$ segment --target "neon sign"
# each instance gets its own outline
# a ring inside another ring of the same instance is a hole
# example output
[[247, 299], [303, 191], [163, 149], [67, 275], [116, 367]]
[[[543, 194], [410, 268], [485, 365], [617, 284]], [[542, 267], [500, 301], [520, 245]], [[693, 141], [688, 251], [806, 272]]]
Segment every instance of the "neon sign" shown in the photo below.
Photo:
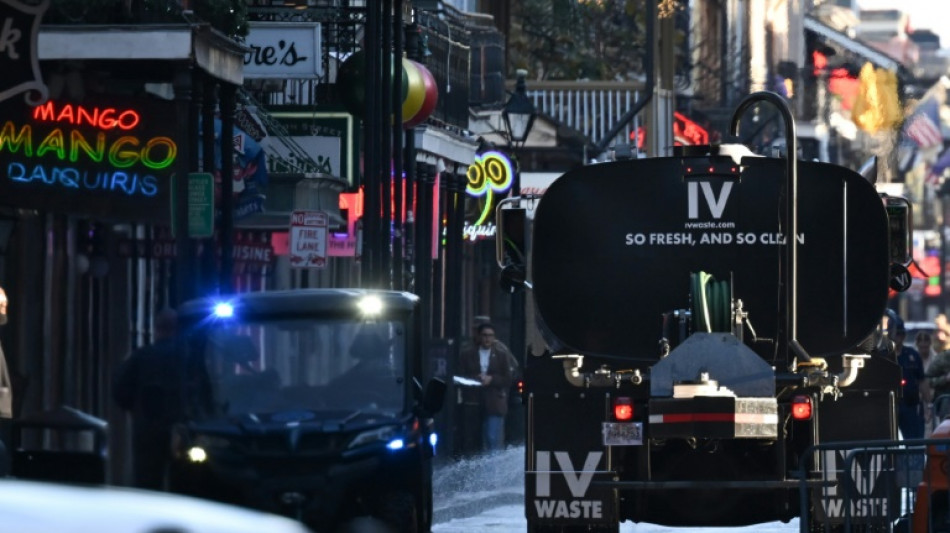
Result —
[[33, 120], [38, 122], [43, 121], [49, 121], [65, 123], [75, 126], [80, 126], [85, 124], [105, 130], [117, 128], [127, 131], [132, 129], [138, 125], [141, 119], [140, 115], [132, 109], [119, 111], [114, 108], [107, 108], [101, 109], [97, 107], [88, 108], [80, 105], [64, 104], [56, 114], [54, 102], [48, 100], [45, 104], [34, 107]]
[[513, 182], [514, 173], [513, 166], [510, 160], [505, 154], [495, 151], [490, 151], [476, 155], [474, 162], [468, 167], [467, 174], [468, 183], [466, 189], [467, 194], [477, 198], [485, 196], [481, 211], [477, 219], [472, 225], [477, 226], [482, 224], [492, 212], [495, 204], [494, 197], [510, 190]]
[[[24, 106], [0, 115], [6, 118], [0, 125], [0, 191], [15, 185], [18, 195], [52, 196], [70, 194], [59, 200], [74, 209], [75, 193], [121, 198], [136, 197], [146, 199], [167, 196], [168, 179], [178, 155], [178, 146], [171, 136], [162, 134], [161, 129], [170, 129], [171, 124], [147, 124], [147, 118], [175, 116], [168, 112], [154, 110], [165, 103], [138, 100], [129, 105], [114, 105], [116, 98], [110, 96], [110, 105], [80, 104], [50, 101], [32, 108]], [[164, 211], [168, 206], [156, 206]]]

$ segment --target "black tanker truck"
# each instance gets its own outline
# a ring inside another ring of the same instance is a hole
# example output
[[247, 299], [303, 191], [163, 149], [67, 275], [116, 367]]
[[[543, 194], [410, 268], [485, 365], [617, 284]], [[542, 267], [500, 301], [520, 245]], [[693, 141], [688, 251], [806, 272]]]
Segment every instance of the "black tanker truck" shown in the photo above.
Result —
[[[808, 451], [818, 443], [897, 439], [895, 402], [900, 398], [901, 369], [885, 349], [880, 326], [891, 288], [906, 289], [911, 210], [906, 200], [880, 195], [868, 178], [847, 168], [789, 157], [759, 157], [741, 145], [682, 147], [671, 156], [598, 163], [571, 170], [556, 180], [536, 203], [523, 240], [510, 202], [498, 207], [499, 255], [503, 283], [531, 290], [527, 315], [543, 343], [529, 341], [523, 391], [526, 417], [525, 508], [529, 532], [617, 531], [622, 520], [676, 526], [732, 526], [789, 520], [802, 515], [802, 486], [811, 504], [807, 524], [841, 523], [844, 493], [819, 472], [837, 468], [833, 456]], [[754, 93], [738, 107], [731, 126], [737, 135], [743, 111], [761, 102], [777, 105], [785, 120], [789, 154], [796, 155], [795, 124], [782, 98], [772, 93]], [[876, 513], [894, 511], [884, 504], [854, 512], [853, 525]]]

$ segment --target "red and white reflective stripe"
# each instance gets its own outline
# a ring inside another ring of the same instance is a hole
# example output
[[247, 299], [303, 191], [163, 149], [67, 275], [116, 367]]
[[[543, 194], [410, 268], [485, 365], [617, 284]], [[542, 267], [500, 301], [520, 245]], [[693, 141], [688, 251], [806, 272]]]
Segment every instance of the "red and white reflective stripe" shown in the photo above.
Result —
[[651, 414], [648, 421], [653, 424], [670, 423], [713, 422], [745, 424], [778, 424], [778, 415], [774, 413], [765, 414], [751, 413], [673, 413], [669, 414]]

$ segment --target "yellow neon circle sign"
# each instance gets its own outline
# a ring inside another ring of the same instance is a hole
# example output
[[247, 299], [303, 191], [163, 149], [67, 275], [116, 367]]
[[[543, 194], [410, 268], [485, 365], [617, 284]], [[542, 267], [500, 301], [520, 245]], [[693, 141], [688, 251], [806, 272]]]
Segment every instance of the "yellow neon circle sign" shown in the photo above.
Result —
[[468, 167], [466, 193], [475, 197], [485, 196], [484, 207], [475, 225], [482, 224], [492, 211], [494, 195], [506, 192], [512, 187], [514, 171], [510, 160], [505, 154], [495, 151], [489, 151], [475, 156], [473, 164]]

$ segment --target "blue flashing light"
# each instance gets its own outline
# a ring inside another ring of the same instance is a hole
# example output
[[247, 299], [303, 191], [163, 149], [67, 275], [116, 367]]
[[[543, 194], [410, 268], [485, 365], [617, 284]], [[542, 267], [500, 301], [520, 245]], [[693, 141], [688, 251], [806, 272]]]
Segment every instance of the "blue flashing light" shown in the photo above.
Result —
[[429, 435], [429, 442], [433, 449], [435, 449], [438, 441], [438, 437], [437, 433], [434, 432]]
[[392, 440], [387, 444], [387, 448], [391, 450], [399, 450], [405, 447], [405, 443], [403, 439], [397, 438]]
[[214, 315], [219, 318], [231, 318], [234, 314], [234, 307], [229, 303], [223, 302], [215, 305], [214, 310]]

